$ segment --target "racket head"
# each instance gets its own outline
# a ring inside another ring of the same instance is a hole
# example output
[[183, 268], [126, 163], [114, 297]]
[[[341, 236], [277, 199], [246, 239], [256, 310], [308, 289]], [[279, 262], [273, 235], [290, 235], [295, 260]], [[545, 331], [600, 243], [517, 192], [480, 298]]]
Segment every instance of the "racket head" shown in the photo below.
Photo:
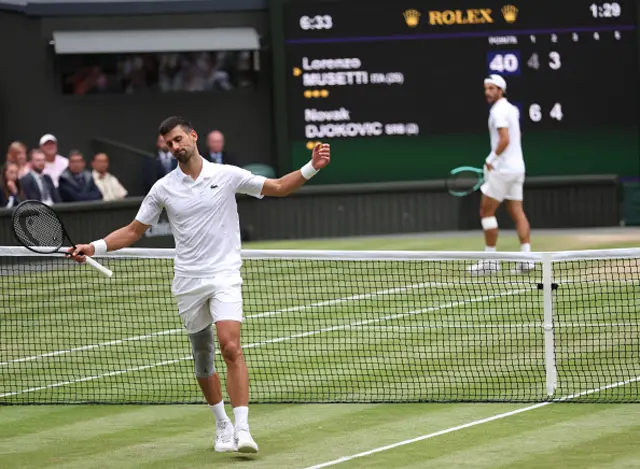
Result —
[[462, 166], [451, 170], [451, 171], [445, 182], [446, 188], [451, 195], [458, 197], [464, 197], [478, 190], [484, 182], [484, 171], [479, 168], [467, 166]]
[[58, 253], [64, 242], [68, 237], [61, 221], [53, 209], [47, 205], [37, 200], [28, 200], [20, 203], [15, 209], [12, 216], [12, 227], [16, 240], [25, 247], [34, 252], [42, 254]]

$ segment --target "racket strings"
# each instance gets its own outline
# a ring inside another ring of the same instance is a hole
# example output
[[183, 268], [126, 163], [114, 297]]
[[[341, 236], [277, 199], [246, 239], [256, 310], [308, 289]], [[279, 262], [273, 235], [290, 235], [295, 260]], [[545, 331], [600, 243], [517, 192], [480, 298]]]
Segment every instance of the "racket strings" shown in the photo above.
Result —
[[478, 172], [470, 171], [461, 171], [448, 177], [446, 182], [447, 188], [452, 195], [466, 195], [471, 193], [478, 189], [482, 181], [482, 177]]
[[49, 252], [55, 252], [62, 246], [64, 238], [64, 230], [62, 224], [54, 212], [47, 206], [39, 202], [34, 204], [26, 203], [18, 207], [15, 212], [13, 218], [14, 231], [19, 241], [27, 247], [42, 253]]

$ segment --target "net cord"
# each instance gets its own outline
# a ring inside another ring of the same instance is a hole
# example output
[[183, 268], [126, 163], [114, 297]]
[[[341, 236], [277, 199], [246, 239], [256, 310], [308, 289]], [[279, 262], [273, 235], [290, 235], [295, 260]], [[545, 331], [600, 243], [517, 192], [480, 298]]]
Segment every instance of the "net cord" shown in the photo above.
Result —
[[[532, 252], [528, 253], [516, 252], [452, 251], [342, 251], [320, 250], [242, 250], [243, 259], [320, 260], [332, 260], [377, 261], [381, 260], [398, 261], [425, 260], [441, 261], [456, 260], [480, 260], [484, 259], [516, 262], [529, 261], [542, 263], [547, 254], [551, 262], [563, 262], [577, 260], [632, 259], [640, 257], [640, 248], [625, 248], [619, 249], [550, 252]], [[171, 259], [175, 257], [175, 249], [165, 248], [122, 248], [124, 249], [107, 253], [99, 258], [130, 258]], [[51, 255], [60, 257], [60, 253], [46, 254], [34, 253], [21, 246], [0, 246], [0, 256], [15, 257]]]

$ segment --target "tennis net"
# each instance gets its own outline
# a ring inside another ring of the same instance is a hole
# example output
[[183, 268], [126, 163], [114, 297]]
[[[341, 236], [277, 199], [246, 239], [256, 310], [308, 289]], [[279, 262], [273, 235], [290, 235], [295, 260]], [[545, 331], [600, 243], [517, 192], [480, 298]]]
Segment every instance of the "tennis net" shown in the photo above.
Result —
[[[259, 251], [243, 251], [243, 290], [245, 319], [242, 342], [250, 373], [252, 402], [535, 402], [552, 400], [578, 402], [640, 402], [640, 249], [546, 253]], [[0, 404], [67, 403], [202, 403], [203, 399], [194, 378], [191, 351], [171, 292], [173, 249], [126, 249], [98, 259], [115, 273], [111, 280], [59, 256], [36, 255], [20, 247], [0, 247]], [[500, 261], [500, 271], [491, 275], [470, 275], [466, 268], [480, 260]], [[522, 262], [532, 262], [536, 269], [524, 275], [511, 271]], [[225, 363], [218, 353], [215, 362], [224, 384]]]

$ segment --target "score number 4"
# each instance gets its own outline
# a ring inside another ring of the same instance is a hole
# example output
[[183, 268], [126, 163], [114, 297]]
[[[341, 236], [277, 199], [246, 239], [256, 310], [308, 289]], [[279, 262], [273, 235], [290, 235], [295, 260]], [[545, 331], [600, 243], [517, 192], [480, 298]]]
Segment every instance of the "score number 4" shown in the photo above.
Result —
[[[539, 104], [533, 103], [529, 108], [529, 115], [530, 119], [534, 122], [540, 122], [542, 119], [542, 109]], [[550, 117], [558, 121], [562, 121], [564, 116], [563, 114], [562, 107], [560, 103], [555, 103], [550, 112]]]
[[[549, 52], [549, 59], [548, 66], [553, 70], [558, 70], [562, 67], [562, 63], [560, 54], [555, 51]], [[530, 68], [537, 70], [540, 68], [540, 59], [538, 53], [533, 53], [529, 59], [527, 63]]]

